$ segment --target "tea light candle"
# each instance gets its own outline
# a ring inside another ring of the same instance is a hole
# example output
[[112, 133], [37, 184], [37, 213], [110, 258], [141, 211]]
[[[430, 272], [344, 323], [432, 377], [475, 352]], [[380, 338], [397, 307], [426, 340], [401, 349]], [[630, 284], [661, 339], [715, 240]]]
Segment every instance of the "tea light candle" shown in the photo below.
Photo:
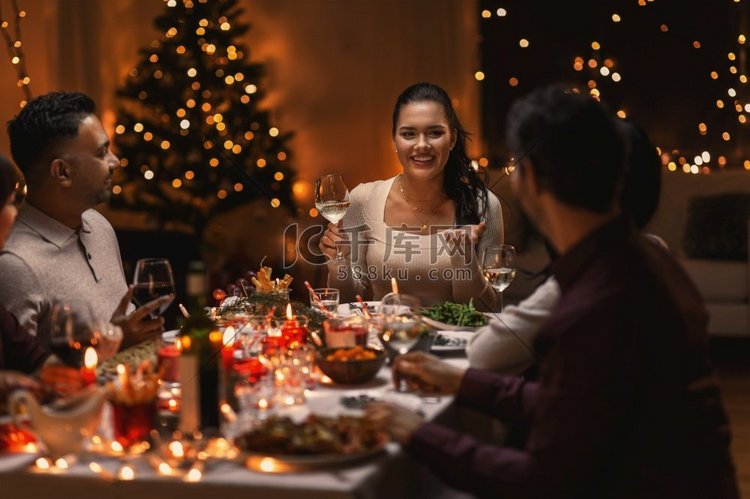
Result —
[[87, 347], [84, 356], [84, 367], [81, 368], [81, 377], [83, 386], [93, 385], [96, 380], [96, 369], [98, 358], [96, 351], [93, 347]]
[[308, 330], [306, 326], [307, 317], [303, 316], [293, 316], [291, 304], [288, 304], [286, 313], [287, 319], [282, 326], [281, 331], [284, 340], [285, 346], [295, 348], [307, 342]]

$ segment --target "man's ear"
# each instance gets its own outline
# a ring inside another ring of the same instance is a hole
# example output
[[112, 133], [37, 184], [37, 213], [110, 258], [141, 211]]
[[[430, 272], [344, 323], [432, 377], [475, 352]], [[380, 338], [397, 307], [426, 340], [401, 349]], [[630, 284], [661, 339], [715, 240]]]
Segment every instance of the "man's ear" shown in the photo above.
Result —
[[69, 187], [72, 181], [70, 172], [71, 168], [68, 162], [59, 158], [51, 160], [50, 167], [50, 174], [55, 182], [64, 187]]

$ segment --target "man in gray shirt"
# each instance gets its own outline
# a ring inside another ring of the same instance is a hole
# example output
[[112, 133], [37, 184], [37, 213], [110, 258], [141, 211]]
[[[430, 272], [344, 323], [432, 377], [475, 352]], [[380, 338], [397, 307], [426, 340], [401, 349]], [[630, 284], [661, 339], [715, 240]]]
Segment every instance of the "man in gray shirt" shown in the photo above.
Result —
[[90, 314], [92, 319], [109, 321], [123, 328], [123, 346], [134, 345], [163, 331], [163, 318], [150, 319], [148, 314], [172, 297], [163, 297], [135, 310], [131, 303], [133, 291], [126, 283], [116, 236], [110, 223], [93, 208], [110, 197], [113, 172], [120, 160], [109, 150], [110, 140], [95, 113], [95, 104], [89, 97], [79, 93], [53, 92], [31, 100], [8, 125], [12, 156], [26, 178], [28, 195], [0, 257], [0, 301], [29, 332], [36, 332], [43, 344], [49, 345], [50, 313], [54, 303], [66, 303], [81, 314]]

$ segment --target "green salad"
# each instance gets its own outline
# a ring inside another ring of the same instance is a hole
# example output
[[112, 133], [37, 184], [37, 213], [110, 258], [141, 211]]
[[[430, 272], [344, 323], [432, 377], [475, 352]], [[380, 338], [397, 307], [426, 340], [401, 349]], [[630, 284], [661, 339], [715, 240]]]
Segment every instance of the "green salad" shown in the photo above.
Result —
[[471, 298], [468, 304], [461, 304], [450, 302], [434, 305], [428, 308], [422, 308], [421, 312], [424, 317], [447, 324], [458, 326], [475, 327], [480, 327], [486, 325], [488, 321], [486, 316], [476, 310], [473, 304]]

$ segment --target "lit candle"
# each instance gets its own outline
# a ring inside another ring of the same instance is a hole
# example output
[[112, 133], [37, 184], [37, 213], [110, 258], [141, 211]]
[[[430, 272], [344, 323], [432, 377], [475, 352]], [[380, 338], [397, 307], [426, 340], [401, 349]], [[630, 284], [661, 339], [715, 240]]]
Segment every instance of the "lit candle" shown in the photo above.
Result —
[[399, 292], [398, 285], [395, 277], [392, 277], [391, 280], [392, 291], [394, 294], [398, 294]]
[[96, 369], [98, 358], [96, 351], [93, 347], [87, 347], [84, 356], [84, 366], [81, 370], [81, 377], [83, 386], [88, 386], [94, 384], [96, 380]]
[[284, 346], [294, 348], [306, 343], [308, 334], [307, 323], [307, 318], [304, 316], [297, 316], [293, 315], [291, 304], [288, 304], [286, 313], [287, 319], [282, 326], [281, 330]]

